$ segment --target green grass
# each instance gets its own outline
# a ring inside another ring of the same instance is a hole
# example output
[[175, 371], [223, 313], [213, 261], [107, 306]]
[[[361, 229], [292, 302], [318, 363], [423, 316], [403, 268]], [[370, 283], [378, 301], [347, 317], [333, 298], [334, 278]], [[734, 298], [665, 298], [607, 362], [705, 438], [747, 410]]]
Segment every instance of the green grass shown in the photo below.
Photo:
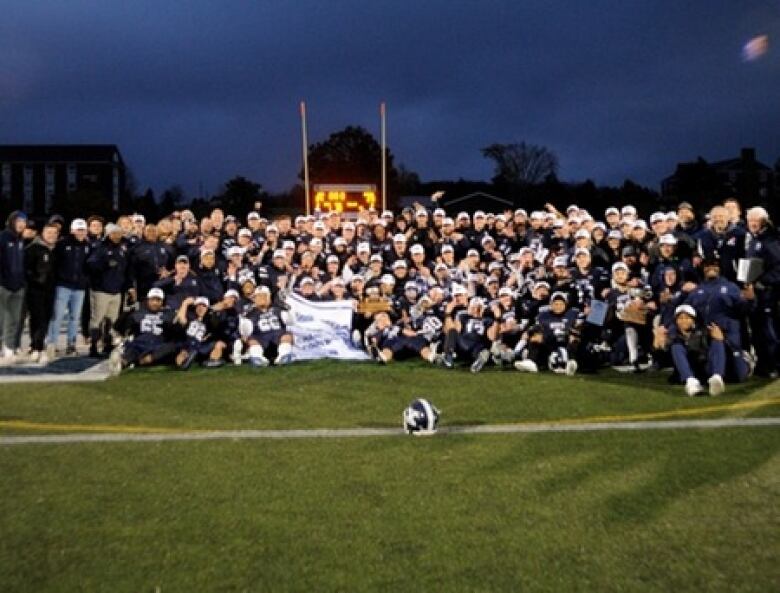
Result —
[[[780, 512], [780, 429], [766, 428], [673, 431], [490, 435], [448, 435], [427, 439], [400, 438], [270, 441], [79, 444], [0, 447], [0, 590], [5, 591], [550, 591], [777, 591], [780, 587]], [[444, 424], [474, 424], [658, 412], [778, 397], [778, 383], [755, 382], [732, 388], [720, 399], [680, 397], [681, 387], [668, 387], [663, 376], [529, 377], [514, 373], [486, 372], [478, 377], [416, 365], [378, 366], [317, 363], [256, 372], [244, 368], [182, 373], [155, 370], [131, 373], [102, 384], [3, 386], [0, 395], [0, 420], [194, 428], [270, 428], [399, 426], [401, 410], [415, 394], [426, 395], [444, 410]], [[706, 413], [700, 417], [778, 415], [777, 406]]]

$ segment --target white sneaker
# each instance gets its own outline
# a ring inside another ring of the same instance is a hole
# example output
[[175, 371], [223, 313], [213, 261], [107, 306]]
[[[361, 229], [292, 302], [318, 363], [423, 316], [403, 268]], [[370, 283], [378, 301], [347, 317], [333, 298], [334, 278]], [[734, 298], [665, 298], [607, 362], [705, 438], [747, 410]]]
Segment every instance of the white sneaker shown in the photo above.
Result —
[[231, 360], [235, 366], [240, 366], [242, 363], [242, 356], [243, 344], [240, 340], [236, 340], [233, 345], [232, 355], [230, 356]]
[[578, 366], [577, 362], [574, 360], [569, 360], [566, 365], [565, 374], [568, 376], [572, 376], [577, 372]]
[[46, 348], [46, 353], [48, 357], [49, 360], [54, 360], [56, 357], [56, 346], [53, 344], [49, 344]]
[[33, 363], [37, 363], [40, 361], [41, 351], [34, 350], [30, 353], [29, 357], [29, 361]]
[[708, 382], [709, 388], [709, 394], [712, 396], [717, 396], [721, 394], [725, 391], [725, 385], [723, 380], [721, 376], [716, 374], [709, 378]]
[[5, 346], [3, 346], [2, 351], [2, 358], [7, 359], [7, 360], [12, 362], [14, 358], [14, 351], [11, 349]]
[[43, 367], [47, 366], [49, 362], [49, 358], [46, 351], [41, 351], [38, 360], [38, 364]]
[[514, 366], [518, 371], [523, 372], [536, 373], [538, 372], [538, 368], [535, 362], [531, 360], [519, 360], [514, 363]]
[[694, 396], [702, 392], [703, 388], [700, 382], [696, 378], [690, 377], [686, 382], [685, 386], [685, 390], [686, 394], [690, 397]]
[[117, 376], [121, 373], [122, 369], [122, 350], [121, 346], [114, 348], [111, 353], [109, 357], [109, 376]]

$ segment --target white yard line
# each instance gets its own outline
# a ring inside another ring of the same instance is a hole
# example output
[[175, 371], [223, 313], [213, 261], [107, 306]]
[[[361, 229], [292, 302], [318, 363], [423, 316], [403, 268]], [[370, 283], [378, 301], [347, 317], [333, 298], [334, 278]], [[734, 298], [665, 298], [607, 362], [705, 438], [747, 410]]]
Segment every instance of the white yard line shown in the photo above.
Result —
[[[61, 444], [118, 442], [155, 442], [178, 441], [280, 439], [360, 438], [375, 437], [406, 436], [402, 429], [388, 428], [356, 428], [350, 429], [254, 430], [184, 431], [177, 433], [154, 433], [140, 434], [112, 433], [90, 434], [79, 433], [60, 435], [36, 435], [0, 436], [0, 445]], [[441, 427], [437, 435], [464, 434], [552, 433], [567, 432], [587, 432], [625, 430], [629, 431], [687, 429], [708, 429], [742, 427], [769, 427], [780, 426], [780, 417], [759, 418], [726, 418], [707, 420], [690, 420], [570, 423], [540, 423]]]

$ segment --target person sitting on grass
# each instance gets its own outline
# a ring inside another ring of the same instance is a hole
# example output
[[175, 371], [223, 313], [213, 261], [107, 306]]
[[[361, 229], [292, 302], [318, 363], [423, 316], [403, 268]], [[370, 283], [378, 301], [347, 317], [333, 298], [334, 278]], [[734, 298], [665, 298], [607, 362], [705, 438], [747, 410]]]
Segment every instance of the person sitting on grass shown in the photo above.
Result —
[[447, 333], [444, 346], [443, 363], [446, 368], [453, 368], [455, 355], [471, 363], [470, 369], [472, 373], [480, 372], [489, 359], [491, 344], [495, 341], [498, 327], [495, 323], [493, 317], [485, 317], [486, 305], [484, 300], [478, 297], [471, 297], [466, 310], [460, 311], [452, 321], [452, 328]]
[[175, 364], [179, 370], [188, 370], [196, 359], [201, 359], [204, 366], [208, 368], [216, 368], [224, 365], [223, 355], [226, 345], [223, 341], [214, 338], [214, 333], [218, 320], [210, 311], [208, 297], [187, 297], [182, 301], [176, 316], [176, 323], [182, 327], [185, 335], [175, 359]]
[[568, 295], [563, 292], [555, 292], [551, 295], [549, 305], [541, 309], [535, 325], [530, 328], [519, 344], [519, 356], [514, 366], [520, 372], [536, 372], [541, 368], [547, 367], [551, 371], [571, 376], [577, 372], [578, 364], [576, 359], [580, 341], [579, 329], [582, 323], [580, 310], [568, 306]]
[[260, 286], [255, 289], [254, 296], [254, 307], [245, 317], [242, 333], [245, 337], [248, 348], [250, 364], [254, 367], [267, 367], [270, 363], [266, 354], [272, 357], [275, 350], [276, 356], [273, 364], [282, 365], [292, 362], [292, 349], [293, 337], [285, 328], [285, 324], [282, 318], [282, 311], [280, 307], [272, 305], [271, 290], [266, 286]]
[[370, 333], [370, 345], [369, 350], [376, 361], [386, 364], [395, 359], [400, 360], [418, 356], [429, 362], [434, 363], [436, 359], [436, 352], [427, 338], [421, 333], [409, 327], [404, 327], [401, 322], [394, 324], [386, 312], [380, 312], [375, 315], [374, 323]]
[[117, 321], [117, 331], [122, 335], [130, 334], [131, 339], [125, 342], [121, 348], [114, 349], [111, 354], [110, 363], [112, 374], [117, 374], [122, 370], [136, 365], [147, 366], [163, 361], [175, 352], [176, 347], [170, 338], [174, 320], [174, 311], [168, 307], [164, 306], [164, 292], [159, 288], [151, 288], [148, 293], [145, 303], [137, 310], [129, 312]]
[[680, 380], [685, 386], [685, 393], [689, 396], [695, 396], [703, 391], [701, 381], [708, 377], [709, 395], [716, 396], [724, 392], [725, 386], [723, 378], [726, 370], [726, 357], [723, 331], [717, 324], [713, 323], [706, 327], [697, 323], [698, 314], [692, 306], [685, 304], [676, 307], [674, 324], [668, 327], [660, 326], [654, 330], [654, 348], [661, 350], [670, 349], [675, 370]]

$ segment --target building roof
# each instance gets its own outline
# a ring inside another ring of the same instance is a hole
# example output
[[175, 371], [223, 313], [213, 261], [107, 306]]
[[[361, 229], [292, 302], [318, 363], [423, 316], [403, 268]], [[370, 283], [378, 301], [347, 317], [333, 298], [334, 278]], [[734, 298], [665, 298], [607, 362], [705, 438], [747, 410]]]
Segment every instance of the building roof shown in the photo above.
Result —
[[123, 163], [122, 157], [117, 146], [112, 144], [75, 144], [71, 145], [61, 144], [52, 144], [48, 145], [0, 145], [0, 161], [7, 162], [62, 162]]
[[[740, 157], [711, 163], [711, 166], [718, 171], [728, 171], [732, 170], [737, 171], [745, 169], [746, 161]], [[753, 161], [751, 164], [751, 169], [760, 170], [771, 170], [770, 167], [758, 161]]]
[[466, 201], [476, 200], [480, 202], [496, 202], [509, 207], [513, 207], [513, 203], [509, 200], [484, 192], [478, 191], [470, 194], [447, 200], [446, 197], [442, 200], [448, 206], [449, 206]]

